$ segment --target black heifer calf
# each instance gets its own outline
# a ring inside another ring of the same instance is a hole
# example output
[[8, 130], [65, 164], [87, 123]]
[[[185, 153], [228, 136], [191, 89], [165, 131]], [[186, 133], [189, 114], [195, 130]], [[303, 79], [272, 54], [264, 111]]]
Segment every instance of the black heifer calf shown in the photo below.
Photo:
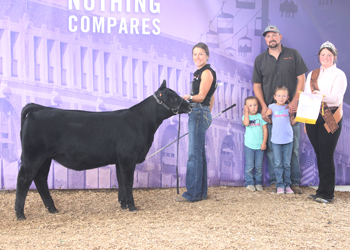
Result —
[[23, 108], [21, 116], [21, 142], [22, 146], [21, 167], [18, 174], [16, 195], [15, 210], [18, 220], [25, 219], [24, 212], [24, 204], [30, 185], [33, 179], [44, 204], [52, 214], [57, 212], [48, 188], [47, 179], [52, 158], [69, 169], [82, 170], [91, 169], [112, 164], [116, 165], [117, 178], [119, 185], [118, 199], [123, 209], [128, 207], [131, 212], [137, 210], [134, 204], [132, 191], [134, 171], [136, 164], [143, 162], [152, 144], [156, 130], [164, 120], [178, 113], [187, 113], [191, 111], [189, 103], [185, 101], [173, 91], [167, 88], [164, 80], [162, 85], [154, 94], [138, 104], [128, 109], [106, 112], [93, 112], [55, 109], [35, 104], [28, 104]]

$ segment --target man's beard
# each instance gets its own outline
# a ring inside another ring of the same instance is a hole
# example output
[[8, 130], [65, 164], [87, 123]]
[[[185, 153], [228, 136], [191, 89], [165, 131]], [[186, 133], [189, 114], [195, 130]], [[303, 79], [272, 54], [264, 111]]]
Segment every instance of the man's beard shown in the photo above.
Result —
[[[268, 46], [270, 48], [275, 48], [279, 46], [280, 44], [281, 43], [277, 43], [277, 42], [273, 40], [273, 41], [270, 42]], [[275, 42], [275, 45], [271, 45], [271, 42]]]

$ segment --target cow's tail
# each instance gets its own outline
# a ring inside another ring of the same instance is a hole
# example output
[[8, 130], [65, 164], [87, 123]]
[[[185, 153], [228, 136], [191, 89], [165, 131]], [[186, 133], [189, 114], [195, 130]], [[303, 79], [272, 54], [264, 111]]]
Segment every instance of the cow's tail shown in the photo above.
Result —
[[[21, 131], [22, 132], [22, 131], [23, 125], [26, 119], [26, 118], [31, 112], [39, 110], [44, 108], [46, 107], [37, 104], [31, 103], [29, 104], [28, 104], [22, 109], [21, 116]], [[22, 133], [21, 133], [21, 138], [22, 137]]]

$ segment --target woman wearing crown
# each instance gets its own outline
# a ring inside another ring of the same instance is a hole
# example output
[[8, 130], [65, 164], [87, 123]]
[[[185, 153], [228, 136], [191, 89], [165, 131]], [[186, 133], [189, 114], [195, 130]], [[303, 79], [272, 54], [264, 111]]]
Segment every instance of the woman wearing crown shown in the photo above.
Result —
[[315, 125], [305, 124], [307, 134], [316, 154], [320, 182], [315, 195], [310, 195], [309, 198], [321, 203], [329, 203], [334, 199], [335, 177], [334, 152], [342, 129], [342, 107], [343, 99], [347, 86], [347, 78], [343, 71], [337, 68], [335, 62], [337, 58], [337, 50], [333, 44], [327, 41], [321, 45], [318, 55], [321, 67], [309, 73], [306, 82], [304, 91], [307, 93], [322, 94], [324, 97], [318, 118]]

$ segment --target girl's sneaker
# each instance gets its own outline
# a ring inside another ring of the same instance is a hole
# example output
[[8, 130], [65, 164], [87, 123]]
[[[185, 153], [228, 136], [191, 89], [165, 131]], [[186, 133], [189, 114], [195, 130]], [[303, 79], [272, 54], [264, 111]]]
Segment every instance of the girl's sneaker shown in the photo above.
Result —
[[256, 185], [255, 187], [257, 191], [263, 191], [263, 189], [262, 185]]
[[286, 190], [286, 194], [294, 194], [293, 190], [289, 187], [287, 187]]
[[245, 188], [248, 190], [253, 192], [256, 191], [255, 186], [251, 185], [249, 185]]
[[284, 188], [277, 188], [277, 194], [284, 194]]

